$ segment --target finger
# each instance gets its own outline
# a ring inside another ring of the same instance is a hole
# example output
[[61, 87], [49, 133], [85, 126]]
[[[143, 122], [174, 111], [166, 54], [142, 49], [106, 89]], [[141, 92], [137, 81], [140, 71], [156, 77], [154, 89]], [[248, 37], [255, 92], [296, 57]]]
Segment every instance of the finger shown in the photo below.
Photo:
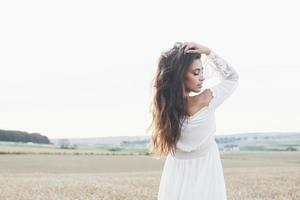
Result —
[[188, 43], [184, 49], [184, 53], [186, 53], [189, 48], [189, 47]]
[[182, 46], [183, 51], [184, 50], [187, 44], [186, 41]]
[[194, 50], [187, 50], [186, 53], [194, 53], [196, 51]]
[[187, 44], [187, 42], [184, 42], [182, 46], [183, 49]]

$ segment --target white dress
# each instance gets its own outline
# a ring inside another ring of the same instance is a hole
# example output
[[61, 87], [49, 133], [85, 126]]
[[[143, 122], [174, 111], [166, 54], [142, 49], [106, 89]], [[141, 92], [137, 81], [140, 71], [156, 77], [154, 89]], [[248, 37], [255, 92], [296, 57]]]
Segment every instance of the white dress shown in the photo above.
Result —
[[215, 118], [215, 109], [230, 96], [237, 87], [239, 78], [238, 74], [232, 66], [228, 65], [226, 61], [214, 52], [212, 50], [203, 64], [204, 69], [207, 63], [212, 63], [212, 66], [216, 71], [221, 81], [217, 84], [209, 88], [212, 92], [213, 97], [207, 106], [202, 108], [188, 119], [183, 121], [183, 125], [181, 129], [181, 135], [176, 147], [175, 156], [170, 153], [166, 157], [160, 181], [158, 195], [158, 200], [227, 200], [227, 194], [219, 150], [215, 138], [216, 125]]

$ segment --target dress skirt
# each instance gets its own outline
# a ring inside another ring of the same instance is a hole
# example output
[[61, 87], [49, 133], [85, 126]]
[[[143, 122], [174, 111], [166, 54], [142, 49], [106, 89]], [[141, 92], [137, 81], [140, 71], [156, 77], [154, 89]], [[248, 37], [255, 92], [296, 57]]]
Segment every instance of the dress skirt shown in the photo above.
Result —
[[227, 200], [226, 190], [223, 171], [219, 150], [216, 142], [214, 141], [205, 154], [198, 157], [188, 158], [187, 159], [183, 158], [174, 157], [169, 153], [166, 158], [161, 176], [158, 194], [158, 200]]

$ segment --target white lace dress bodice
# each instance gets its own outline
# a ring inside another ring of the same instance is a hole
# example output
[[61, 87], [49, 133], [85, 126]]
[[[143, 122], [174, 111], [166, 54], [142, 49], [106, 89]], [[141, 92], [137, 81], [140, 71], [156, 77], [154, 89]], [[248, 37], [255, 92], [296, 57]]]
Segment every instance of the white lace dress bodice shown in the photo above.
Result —
[[200, 152], [205, 153], [213, 142], [215, 138], [216, 125], [215, 116], [215, 109], [231, 95], [237, 87], [239, 78], [238, 74], [234, 68], [227, 63], [224, 59], [217, 55], [214, 51], [210, 51], [210, 53], [207, 57], [203, 64], [203, 68], [210, 66], [219, 74], [221, 81], [217, 84], [210, 88], [213, 96], [208, 106], [204, 107], [198, 111], [193, 115], [184, 120], [181, 130], [181, 136], [177, 144], [178, 153], [179, 152], [183, 151], [188, 152], [197, 151], [198, 156]]

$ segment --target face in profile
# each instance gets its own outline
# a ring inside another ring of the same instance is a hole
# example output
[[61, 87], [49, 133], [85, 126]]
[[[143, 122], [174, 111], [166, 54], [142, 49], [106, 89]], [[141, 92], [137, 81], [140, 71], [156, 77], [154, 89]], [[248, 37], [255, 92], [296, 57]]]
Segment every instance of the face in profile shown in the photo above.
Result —
[[203, 83], [204, 79], [205, 80], [203, 76], [203, 68], [202, 64], [201, 59], [195, 59], [192, 63], [190, 67], [188, 69], [185, 75], [185, 79], [184, 82], [186, 89], [188, 92], [192, 92], [199, 93], [201, 90]]

